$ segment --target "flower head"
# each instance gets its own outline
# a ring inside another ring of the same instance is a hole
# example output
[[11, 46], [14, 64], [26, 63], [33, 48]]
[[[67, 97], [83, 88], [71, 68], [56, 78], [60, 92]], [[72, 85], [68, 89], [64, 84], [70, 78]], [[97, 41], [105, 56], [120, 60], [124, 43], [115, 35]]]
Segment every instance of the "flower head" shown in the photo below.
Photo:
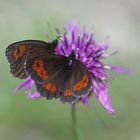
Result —
[[[79, 28], [77, 21], [73, 21], [72, 23], [68, 25], [65, 29], [65, 31], [57, 46], [55, 50], [55, 54], [62, 55], [66, 56], [67, 57], [72, 53], [74, 53], [76, 58], [77, 59], [81, 62], [82, 62], [89, 72], [91, 77], [92, 83], [92, 91], [95, 95], [100, 104], [104, 107], [107, 112], [113, 115], [115, 114], [115, 110], [113, 108], [108, 94], [108, 90], [105, 81], [108, 81], [108, 77], [107, 70], [112, 70], [119, 73], [128, 73], [128, 71], [116, 66], [108, 65], [104, 64], [101, 60], [108, 57], [111, 55], [105, 53], [108, 48], [108, 45], [105, 40], [105, 42], [99, 44], [97, 43], [96, 42], [94, 38], [94, 34], [88, 34], [85, 29], [82, 32]], [[29, 97], [29, 98], [33, 99], [40, 98], [40, 94], [37, 92], [33, 94], [31, 92], [32, 87], [34, 83], [31, 79], [32, 78], [27, 78], [23, 83], [19, 85], [16, 91], [23, 87], [26, 87]], [[82, 100], [83, 104], [88, 104], [88, 97], [83, 95]]]

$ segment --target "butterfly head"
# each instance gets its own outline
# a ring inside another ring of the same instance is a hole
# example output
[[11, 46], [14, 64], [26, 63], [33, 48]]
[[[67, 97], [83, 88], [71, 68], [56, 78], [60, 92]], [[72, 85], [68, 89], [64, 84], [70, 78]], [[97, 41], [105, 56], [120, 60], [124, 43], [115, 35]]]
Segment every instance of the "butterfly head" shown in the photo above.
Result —
[[69, 56], [68, 59], [68, 66], [71, 70], [71, 66], [72, 67], [74, 62], [76, 61], [76, 57], [73, 51]]
[[74, 60], [72, 61], [76, 60], [76, 56], [73, 50], [72, 52], [69, 56], [69, 59]]

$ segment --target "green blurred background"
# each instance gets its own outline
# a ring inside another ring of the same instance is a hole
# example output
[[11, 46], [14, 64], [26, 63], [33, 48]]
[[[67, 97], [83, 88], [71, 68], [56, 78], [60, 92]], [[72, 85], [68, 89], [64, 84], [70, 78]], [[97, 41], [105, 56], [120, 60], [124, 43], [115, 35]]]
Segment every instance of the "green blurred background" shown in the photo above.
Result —
[[75, 18], [78, 19], [80, 26], [88, 26], [89, 31], [92, 30], [95, 32], [95, 38], [98, 42], [102, 42], [108, 34], [110, 37], [109, 42], [110, 48], [109, 52], [119, 50], [119, 53], [106, 60], [106, 63], [110, 63], [121, 66], [125, 68], [129, 68], [133, 70], [133, 75], [130, 76], [126, 75], [121, 75], [112, 73], [111, 84], [109, 88], [110, 95], [113, 105], [116, 110], [116, 117], [115, 119], [108, 115], [98, 103], [94, 97], [91, 97], [90, 102], [90, 107], [83, 106], [80, 102], [78, 105], [77, 111], [78, 127], [79, 132], [83, 140], [140, 140], [140, 93], [139, 89], [140, 77], [139, 66], [140, 54], [140, 0], [70, 0], [72, 1], [64, 0], [0, 0], [0, 70], [1, 68], [0, 77], [0, 140], [73, 140], [73, 135], [71, 129], [71, 110], [69, 105], [64, 105], [56, 101], [49, 101], [42, 99], [34, 101], [28, 100], [25, 94], [23, 94], [24, 90], [15, 95], [13, 92], [15, 87], [22, 81], [14, 78], [9, 72], [9, 65], [5, 56], [5, 48], [10, 44], [14, 42], [26, 39], [38, 39], [46, 41], [50, 40], [45, 35], [46, 32], [52, 40], [56, 35], [54, 28], [62, 29], [65, 24], [71, 21]]

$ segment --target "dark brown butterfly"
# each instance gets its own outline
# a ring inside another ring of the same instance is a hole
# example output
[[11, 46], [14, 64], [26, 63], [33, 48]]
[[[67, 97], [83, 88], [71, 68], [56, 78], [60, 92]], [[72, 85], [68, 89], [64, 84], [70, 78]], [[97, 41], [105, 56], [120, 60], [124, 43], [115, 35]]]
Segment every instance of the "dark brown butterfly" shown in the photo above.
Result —
[[80, 61], [76, 59], [74, 53], [73, 53], [68, 57], [52, 54], [46, 56], [44, 55], [37, 56], [33, 58], [27, 60], [27, 63], [26, 70], [31, 77], [35, 82], [37, 87], [37, 89], [41, 94], [43, 96], [47, 97], [47, 99], [58, 98], [63, 102], [67, 102], [71, 103], [74, 102], [83, 96], [89, 94], [91, 85], [91, 81], [89, 72], [86, 68]]
[[[79, 99], [84, 95], [88, 95], [90, 91], [91, 86], [91, 82], [90, 75], [87, 69], [80, 61], [76, 59], [74, 53], [67, 57], [60, 55], [58, 55], [54, 54], [54, 47], [55, 49], [57, 43], [47, 43], [40, 41], [24, 41], [22, 42], [14, 43], [7, 48], [6, 53], [8, 59], [11, 65], [11, 72], [15, 77], [24, 78], [28, 77], [29, 76], [33, 79], [40, 94], [48, 99], [59, 98], [62, 102], [73, 103], [77, 101]], [[24, 46], [23, 48], [21, 47]], [[25, 48], [27, 49], [22, 49]]]
[[26, 60], [31, 57], [34, 57], [40, 54], [44, 54], [47, 55], [51, 53], [54, 53], [54, 50], [57, 44], [57, 40], [52, 41], [54, 42], [47, 43], [43, 41], [35, 40], [23, 40], [25, 41], [20, 41], [12, 44], [8, 46], [6, 50], [6, 54], [7, 58], [10, 63], [11, 73], [16, 77], [21, 78], [19, 79], [24, 79], [28, 77], [29, 76], [25, 69], [26, 65]]

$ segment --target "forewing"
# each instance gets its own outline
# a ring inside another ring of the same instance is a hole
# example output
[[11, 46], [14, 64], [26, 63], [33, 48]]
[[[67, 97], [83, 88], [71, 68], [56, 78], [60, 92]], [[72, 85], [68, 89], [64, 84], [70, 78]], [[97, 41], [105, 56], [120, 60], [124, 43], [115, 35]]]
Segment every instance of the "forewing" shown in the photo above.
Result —
[[6, 50], [6, 54], [8, 61], [9, 61], [11, 70], [10, 71], [14, 76], [20, 78], [20, 79], [24, 79], [28, 77], [29, 76], [25, 69], [27, 57], [28, 58], [37, 56], [41, 54], [46, 54], [54, 53], [54, 50], [57, 44], [57, 41], [51, 42], [52, 43], [47, 43], [43, 41], [35, 40], [24, 40], [26, 41], [22, 41], [14, 43], [8, 46]]
[[61, 89], [64, 79], [65, 75], [65, 71], [67, 63], [67, 58], [63, 56], [51, 55], [47, 55], [49, 56], [41, 56], [30, 59], [27, 60], [27, 65], [26, 69], [33, 80], [35, 81], [37, 89], [38, 92], [42, 94], [40, 95], [47, 97], [47, 99], [52, 99], [53, 97], [57, 98], [60, 97], [61, 93]]

